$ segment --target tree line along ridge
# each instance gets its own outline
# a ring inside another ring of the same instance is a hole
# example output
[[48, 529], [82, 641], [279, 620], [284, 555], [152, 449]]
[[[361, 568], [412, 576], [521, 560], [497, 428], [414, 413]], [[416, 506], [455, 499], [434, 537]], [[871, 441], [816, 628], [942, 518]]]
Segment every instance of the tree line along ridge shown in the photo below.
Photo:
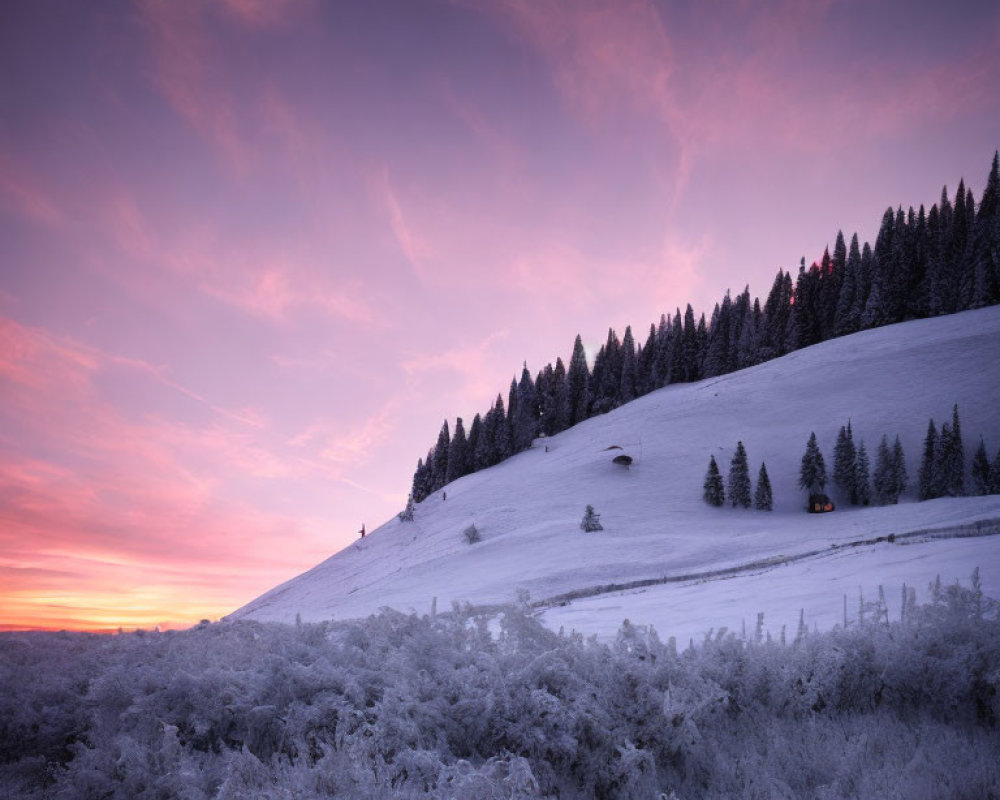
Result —
[[983, 195], [978, 204], [962, 179], [952, 200], [946, 186], [932, 208], [886, 209], [873, 247], [853, 235], [848, 246], [842, 231], [837, 234], [832, 254], [827, 247], [820, 261], [807, 267], [803, 258], [794, 282], [790, 271], [779, 269], [763, 306], [746, 288], [733, 299], [728, 290], [707, 321], [703, 312], [697, 320], [691, 305], [650, 325], [645, 343], [637, 342], [629, 325], [621, 339], [612, 328], [589, 367], [580, 334], [576, 336], [568, 368], [559, 356], [532, 377], [525, 362], [519, 379], [511, 379], [506, 405], [500, 392], [488, 411], [476, 414], [467, 432], [460, 416], [451, 430], [446, 419], [426, 457], [419, 458], [410, 489], [415, 503], [464, 475], [491, 467], [528, 448], [539, 435], [551, 436], [666, 385], [727, 374], [833, 338], [912, 319], [942, 315], [1000, 303], [1000, 153], [995, 153]]

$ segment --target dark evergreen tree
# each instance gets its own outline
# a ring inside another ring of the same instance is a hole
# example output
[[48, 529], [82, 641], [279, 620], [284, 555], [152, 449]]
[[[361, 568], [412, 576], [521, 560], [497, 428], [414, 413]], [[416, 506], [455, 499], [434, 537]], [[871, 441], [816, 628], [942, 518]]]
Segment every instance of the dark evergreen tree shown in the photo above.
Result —
[[1000, 302], [1000, 153], [995, 153], [986, 187], [982, 196], [976, 220], [972, 251], [972, 264], [975, 279], [972, 303], [973, 307]]
[[467, 469], [468, 473], [475, 472], [478, 468], [476, 461], [476, 452], [482, 432], [482, 420], [481, 416], [478, 412], [474, 417], [468, 433], [466, 450], [467, 456]]
[[570, 411], [569, 426], [574, 425], [586, 419], [589, 402], [589, 393], [588, 389], [589, 377], [589, 372], [584, 349], [580, 335], [576, 336], [567, 378]]
[[618, 397], [621, 404], [627, 403], [637, 397], [637, 388], [638, 366], [634, 340], [631, 327], [627, 326], [621, 345], [621, 361], [620, 384], [618, 392]]
[[483, 418], [473, 456], [476, 470], [483, 470], [497, 463], [496, 443], [497, 433], [497, 416], [495, 406], [492, 406]]
[[893, 483], [894, 497], [892, 502], [898, 502], [898, 497], [905, 492], [908, 486], [909, 476], [901, 441], [898, 435], [895, 438], [892, 451]]
[[539, 420], [540, 414], [538, 398], [535, 385], [528, 370], [525, 361], [520, 380], [517, 386], [516, 397], [516, 417], [513, 430], [514, 449], [519, 452], [529, 448], [539, 432]]
[[710, 463], [705, 478], [703, 488], [703, 498], [707, 504], [718, 507], [724, 505], [725, 497], [723, 482], [719, 469], [713, 455], [710, 458]]
[[651, 324], [645, 344], [638, 353], [636, 361], [636, 396], [642, 396], [657, 388], [658, 377], [657, 366], [659, 358], [657, 330], [655, 325]]
[[425, 478], [425, 467], [422, 457], [418, 462], [416, 469], [413, 476], [410, 495], [417, 502], [421, 502], [425, 496], [423, 489]]
[[433, 462], [433, 480], [434, 480], [432, 492], [437, 490], [444, 486], [447, 482], [448, 468], [448, 461], [450, 446], [450, 438], [448, 422], [445, 420], [442, 426], [437, 442], [434, 449]]
[[505, 460], [513, 454], [513, 449], [502, 396], [498, 394], [494, 407], [495, 423], [493, 430], [494, 438], [494, 452], [492, 464], [496, 464]]
[[921, 466], [918, 473], [918, 498], [923, 501], [938, 497], [940, 480], [937, 474], [937, 462], [938, 438], [934, 421], [932, 417], [928, 424], [928, 429], [925, 438]]
[[991, 466], [983, 439], [981, 438], [979, 445], [974, 454], [971, 473], [973, 494], [978, 496], [990, 494], [991, 484]]
[[447, 462], [446, 484], [462, 477], [470, 472], [468, 446], [462, 418], [457, 417], [454, 435], [451, 439]]
[[728, 476], [728, 496], [733, 507], [749, 508], [752, 501], [751, 485], [749, 471], [748, 459], [743, 443], [739, 441], [731, 461]]
[[716, 304], [708, 332], [708, 342], [702, 372], [705, 377], [711, 377], [725, 374], [728, 370], [731, 319], [732, 305], [729, 292], [727, 291], [721, 305]]
[[763, 311], [763, 328], [761, 346], [761, 360], [768, 360], [785, 354], [788, 350], [786, 339], [792, 308], [792, 286], [790, 274], [779, 270], [765, 304]]
[[990, 468], [990, 479], [989, 483], [990, 489], [990, 494], [1000, 494], [1000, 449], [998, 449]]
[[873, 481], [873, 498], [876, 505], [884, 505], [895, 502], [894, 493], [894, 485], [895, 479], [892, 458], [888, 443], [887, 436], [883, 434], [877, 452]]
[[566, 369], [560, 357], [557, 357], [556, 364], [553, 372], [552, 389], [554, 416], [552, 433], [557, 433], [567, 429], [571, 423], [572, 409], [569, 384]]
[[961, 496], [965, 494], [965, 474], [964, 451], [957, 404], [953, 407], [953, 416], [951, 424], [943, 423], [935, 454], [935, 471], [936, 483], [934, 496]]
[[855, 489], [858, 505], [867, 506], [871, 503], [871, 485], [869, 460], [863, 440], [857, 450], [857, 460], [855, 476]]
[[856, 454], [850, 420], [846, 426], [842, 426], [839, 431], [834, 453], [833, 481], [839, 492], [841, 499], [854, 504], [858, 503], [854, 484], [856, 467]]
[[771, 511], [773, 507], [772, 491], [770, 482], [765, 463], [762, 462], [757, 481], [757, 485], [755, 495], [755, 510]]
[[806, 449], [801, 462], [799, 482], [799, 488], [812, 493], [822, 491], [827, 481], [825, 462], [817, 443], [816, 434], [812, 432], [807, 443]]
[[846, 261], [835, 313], [834, 331], [837, 336], [853, 333], [859, 329], [859, 322], [856, 298], [859, 289], [858, 284], [860, 278], [861, 256], [856, 232], [852, 237], [849, 253]]
[[595, 512], [593, 506], [588, 504], [585, 510], [585, 514], [580, 524], [580, 528], [586, 532], [593, 532], [602, 531], [603, 527], [600, 522], [600, 515]]

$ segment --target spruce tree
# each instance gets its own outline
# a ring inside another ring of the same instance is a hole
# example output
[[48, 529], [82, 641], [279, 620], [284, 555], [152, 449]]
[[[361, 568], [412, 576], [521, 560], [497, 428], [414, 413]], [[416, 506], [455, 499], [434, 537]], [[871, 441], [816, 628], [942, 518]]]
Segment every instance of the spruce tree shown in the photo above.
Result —
[[887, 437], [884, 433], [878, 446], [873, 479], [873, 494], [874, 502], [878, 505], [884, 505], [894, 502], [895, 477], [892, 457], [888, 443]]
[[766, 468], [766, 464], [762, 462], [758, 477], [755, 495], [755, 509], [763, 511], [771, 511], [773, 507], [772, 492], [771, 486]]
[[990, 468], [990, 478], [989, 480], [990, 494], [1000, 494], [1000, 449], [998, 449]]
[[539, 402], [535, 385], [528, 370], [525, 361], [520, 380], [517, 386], [516, 397], [516, 416], [513, 428], [514, 447], [517, 452], [530, 448], [539, 431]]
[[949, 495], [950, 480], [949, 475], [954, 447], [954, 441], [950, 424], [946, 422], [942, 423], [935, 453], [935, 462], [934, 469], [935, 483], [933, 497], [944, 497]]
[[627, 325], [621, 346], [621, 375], [618, 395], [620, 403], [624, 404], [629, 402], [637, 397], [638, 367], [635, 345], [631, 327]]
[[897, 435], [894, 441], [892, 453], [892, 461], [894, 477], [894, 496], [893, 503], [897, 502], [900, 495], [905, 492], [908, 486], [909, 476], [905, 461], [905, 457], [899, 436]]
[[855, 488], [858, 505], [867, 506], [871, 503], [871, 486], [869, 460], [863, 440], [857, 450], [857, 461], [855, 475]]
[[973, 457], [971, 477], [972, 477], [972, 488], [973, 494], [979, 496], [990, 494], [991, 474], [991, 467], [983, 439], [981, 438], [979, 445]]
[[457, 417], [454, 435], [451, 440], [447, 463], [446, 483], [450, 483], [469, 473], [468, 444], [465, 433], [462, 418]]
[[586, 419], [589, 402], [589, 394], [588, 390], [589, 372], [584, 349], [580, 335], [577, 335], [574, 344], [573, 351], [567, 376], [569, 407], [569, 415], [568, 426], [572, 426]]
[[439, 489], [447, 483], [448, 467], [448, 461], [450, 445], [450, 436], [448, 423], [446, 419], [443, 424], [434, 450], [433, 463], [433, 467], [434, 483], [432, 491]]
[[751, 504], [751, 487], [747, 455], [742, 442], [740, 440], [731, 461], [728, 477], [728, 494], [733, 508], [740, 506], [744, 508], [749, 508]]
[[950, 496], [963, 496], [965, 492], [965, 470], [964, 451], [957, 403], [953, 407], [953, 416], [951, 430], [952, 438], [950, 452], [947, 457], [946, 474], [947, 485], [946, 490]]
[[816, 434], [812, 432], [807, 443], [806, 449], [801, 462], [799, 482], [799, 488], [812, 493], [822, 491], [827, 481], [825, 462], [817, 443]]
[[710, 463], [705, 477], [703, 489], [704, 489], [703, 495], [705, 502], [712, 506], [721, 507], [725, 501], [725, 495], [723, 481], [718, 467], [713, 454], [710, 458]]
[[600, 515], [595, 512], [593, 506], [588, 504], [585, 510], [585, 514], [580, 524], [580, 528], [586, 532], [594, 532], [604, 530], [600, 522]]
[[842, 426], [839, 431], [834, 453], [834, 460], [833, 481], [840, 493], [843, 500], [856, 504], [856, 493], [854, 485], [856, 454], [850, 420], [846, 426]]
[[932, 499], [938, 496], [937, 489], [939, 481], [936, 472], [938, 440], [936, 428], [932, 417], [928, 424], [928, 429], [925, 437], [922, 460], [918, 475], [918, 496], [921, 501]]

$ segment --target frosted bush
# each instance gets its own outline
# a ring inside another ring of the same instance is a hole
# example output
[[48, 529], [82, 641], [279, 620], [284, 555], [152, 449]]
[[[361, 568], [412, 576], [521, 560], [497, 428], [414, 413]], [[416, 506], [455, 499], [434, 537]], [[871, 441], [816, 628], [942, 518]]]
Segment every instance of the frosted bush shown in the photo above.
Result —
[[375, 798], [703, 798], [724, 797], [999, 797], [1000, 631], [995, 604], [981, 595], [976, 578], [970, 587], [937, 585], [925, 605], [910, 604], [903, 622], [872, 614], [868, 623], [823, 634], [805, 633], [789, 646], [719, 632], [681, 653], [650, 629], [626, 623], [613, 645], [550, 632], [533, 619], [528, 602], [502, 613], [497, 636], [467, 606], [426, 618], [386, 611], [363, 621], [292, 626], [243, 622], [215, 624], [177, 633], [111, 636], [40, 634], [0, 634], [0, 796], [7, 798], [182, 798], [370, 797]]

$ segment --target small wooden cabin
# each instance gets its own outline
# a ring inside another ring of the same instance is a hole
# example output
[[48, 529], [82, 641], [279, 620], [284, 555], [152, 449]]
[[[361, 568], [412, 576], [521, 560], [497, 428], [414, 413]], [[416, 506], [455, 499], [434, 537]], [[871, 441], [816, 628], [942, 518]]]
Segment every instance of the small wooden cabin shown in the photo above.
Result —
[[835, 511], [835, 506], [832, 500], [824, 493], [814, 493], [809, 495], [807, 510], [811, 513], [825, 513]]

